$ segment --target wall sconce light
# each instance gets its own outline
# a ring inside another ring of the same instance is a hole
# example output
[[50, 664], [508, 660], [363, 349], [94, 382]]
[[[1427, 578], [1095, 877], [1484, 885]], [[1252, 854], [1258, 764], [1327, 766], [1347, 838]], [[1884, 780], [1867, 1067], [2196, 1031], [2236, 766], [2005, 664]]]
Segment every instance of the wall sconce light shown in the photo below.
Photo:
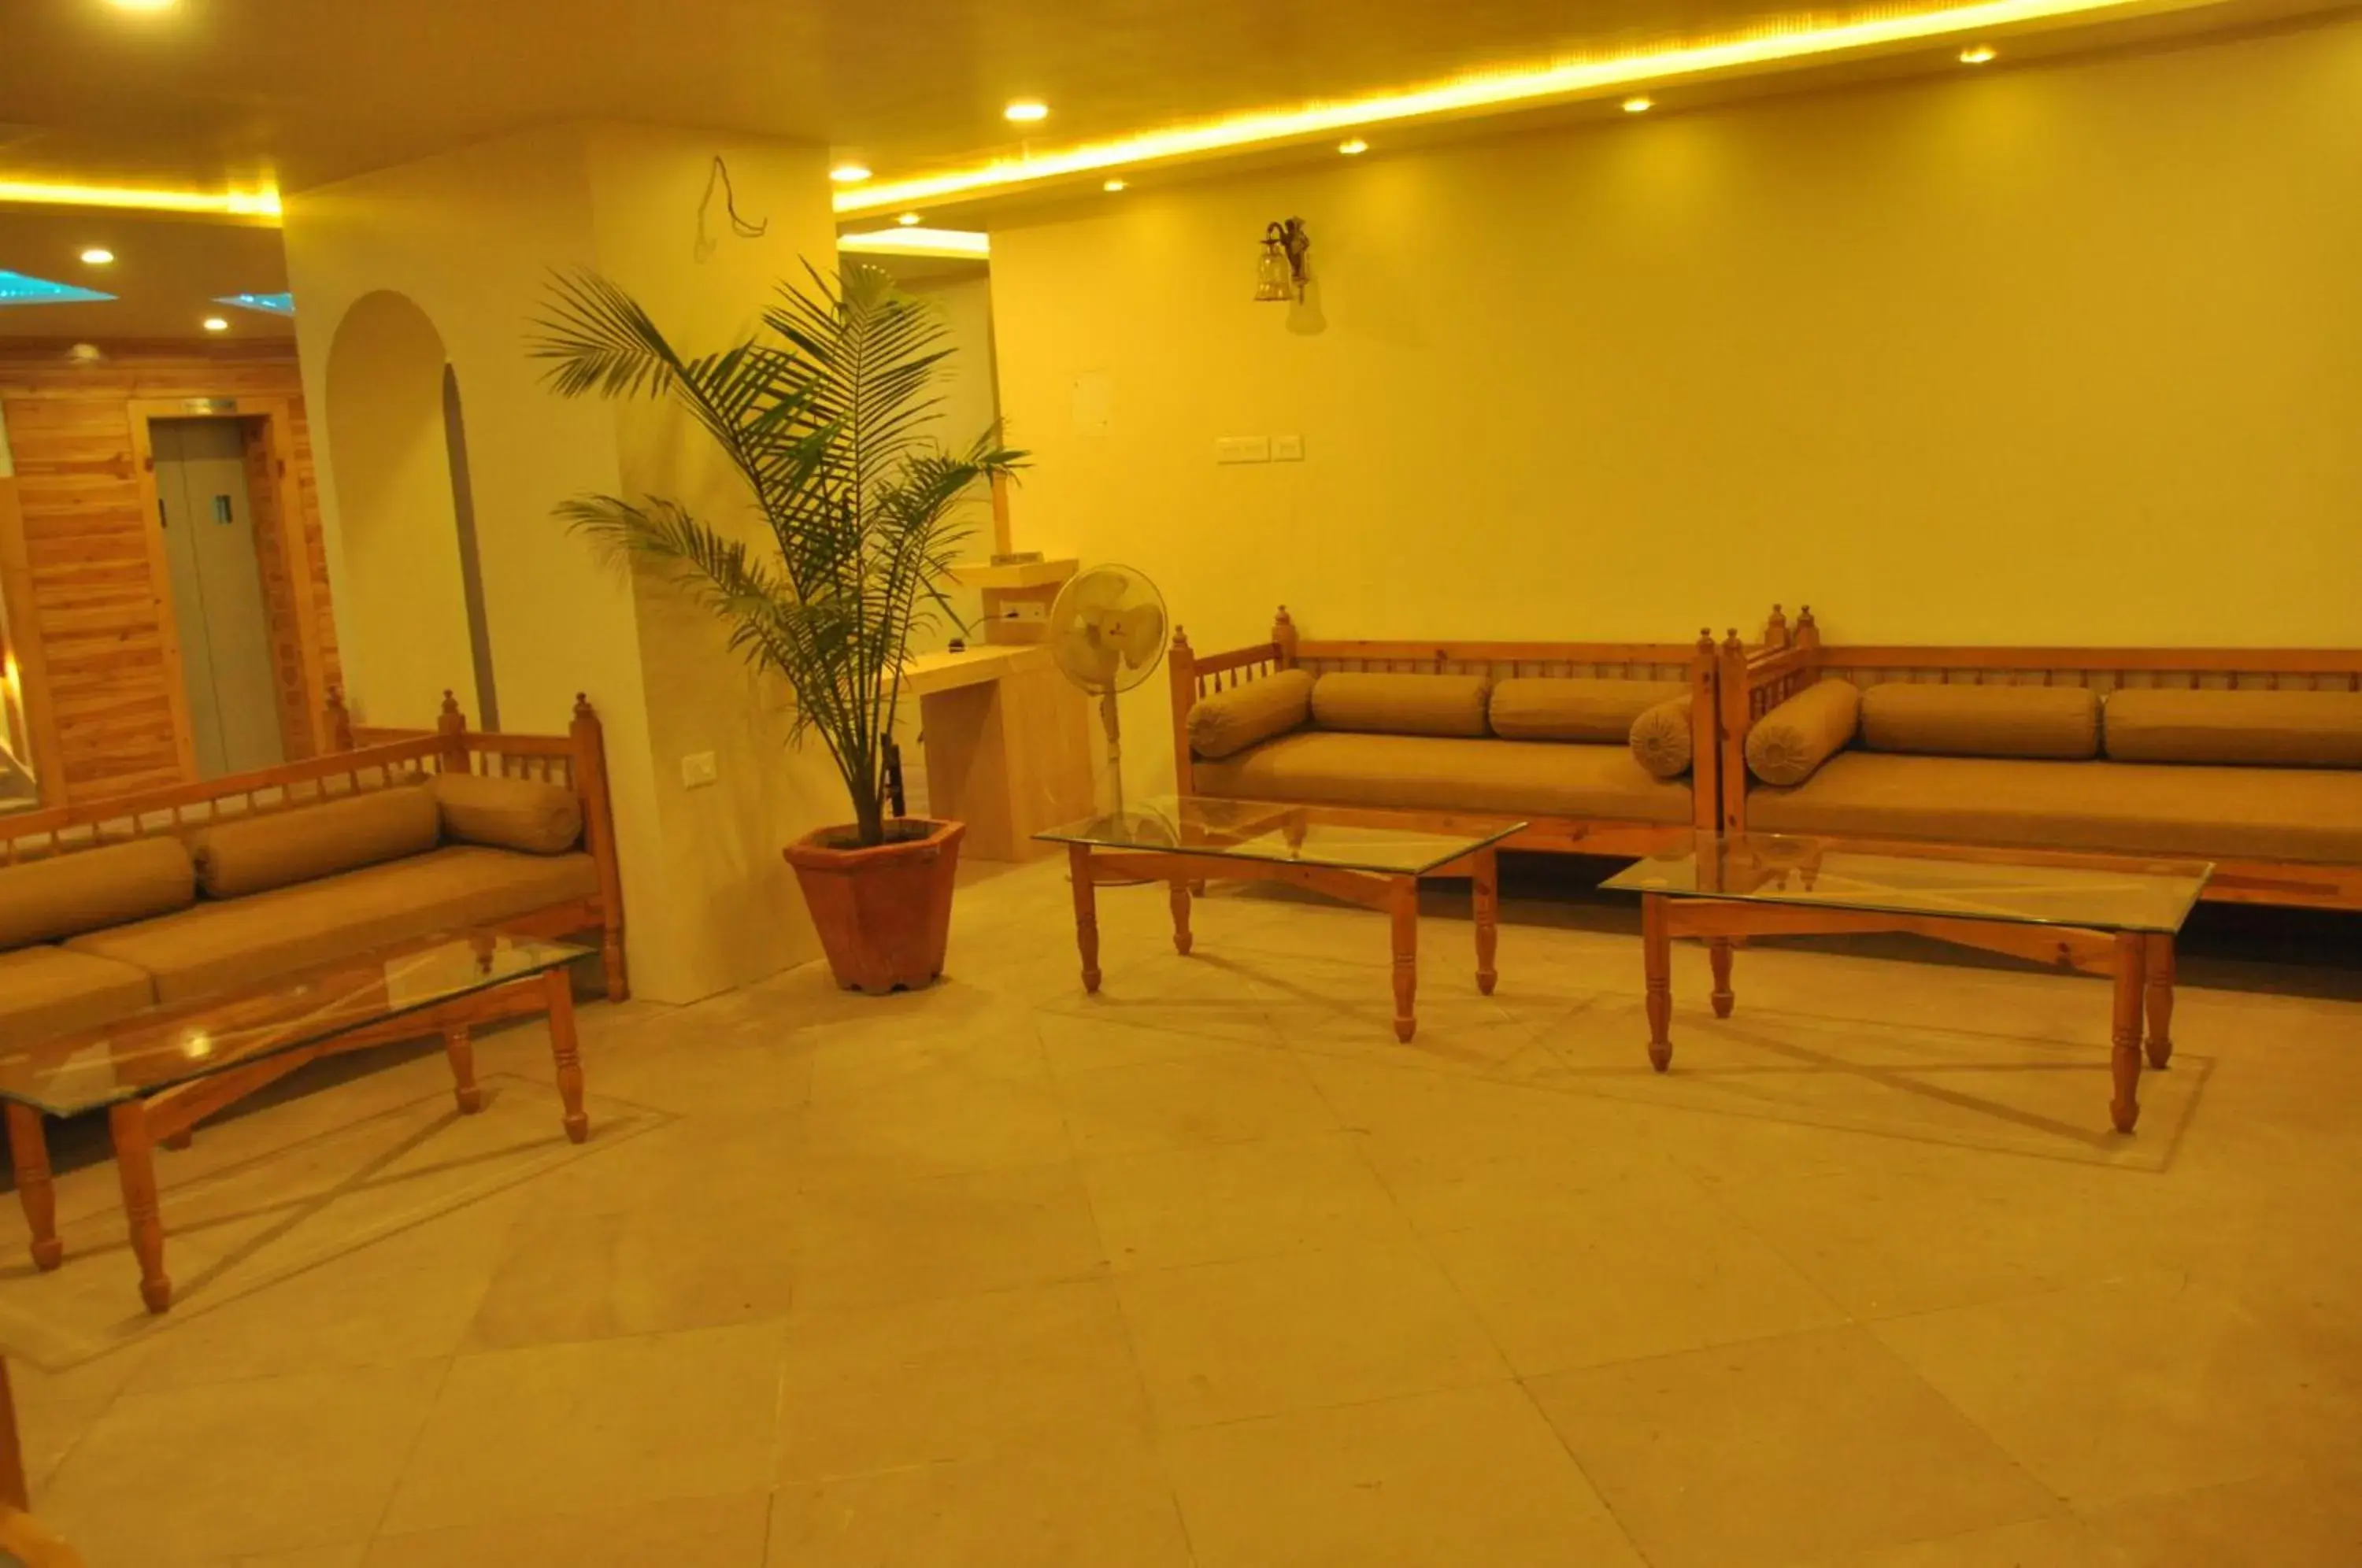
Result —
[[1257, 302], [1301, 303], [1308, 282], [1307, 261], [1310, 242], [1302, 218], [1293, 217], [1268, 224], [1258, 267], [1255, 296]]

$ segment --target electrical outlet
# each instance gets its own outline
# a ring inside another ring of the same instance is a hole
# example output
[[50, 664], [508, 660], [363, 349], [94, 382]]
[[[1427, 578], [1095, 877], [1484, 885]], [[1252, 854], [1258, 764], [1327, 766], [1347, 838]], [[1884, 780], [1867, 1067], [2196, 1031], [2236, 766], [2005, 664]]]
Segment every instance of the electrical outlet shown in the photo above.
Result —
[[1299, 435], [1274, 436], [1271, 439], [1271, 455], [1274, 461], [1302, 461], [1305, 454], [1303, 437]]
[[692, 789], [711, 786], [718, 782], [718, 760], [715, 753], [709, 751], [686, 756], [681, 759], [680, 769], [683, 787]]
[[1215, 461], [1219, 464], [1239, 464], [1269, 462], [1272, 457], [1271, 441], [1267, 436], [1221, 437], [1217, 439]]

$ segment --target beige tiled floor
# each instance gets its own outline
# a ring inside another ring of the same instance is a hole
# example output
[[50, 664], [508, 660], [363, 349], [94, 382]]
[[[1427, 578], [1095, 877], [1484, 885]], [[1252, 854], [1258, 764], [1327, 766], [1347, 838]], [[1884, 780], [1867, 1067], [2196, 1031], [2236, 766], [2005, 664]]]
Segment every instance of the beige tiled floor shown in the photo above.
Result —
[[220, 1123], [165, 1165], [182, 1304], [160, 1324], [138, 1315], [105, 1165], [70, 1171], [60, 1194], [74, 1253], [59, 1275], [32, 1276], [8, 1205], [0, 1291], [38, 1505], [104, 1568], [1084, 1568], [1576, 1564], [1587, 1568], [2301, 1568], [2362, 1563], [2362, 1004], [2189, 988], [2176, 1068], [2148, 1080], [2139, 1136], [2107, 1134], [2103, 986], [2020, 970], [1760, 946], [1739, 955], [1737, 1017], [1705, 1016], [1703, 955], [1677, 953], [1676, 1071], [1645, 1068], [1636, 943], [1513, 905], [1496, 997], [1477, 996], [1457, 900], [1435, 897], [1417, 1043], [1392, 1042], [1381, 922], [1360, 911], [1266, 896], [1217, 895], [1198, 911], [1196, 955], [1171, 953], [1163, 889], [1102, 890], [1104, 994], [1080, 994], [1057, 867], [977, 876], [961, 893], [952, 980], [917, 997], [846, 998], [808, 969], [689, 1009], [588, 1007], [583, 1023], [598, 1135], [578, 1154], [557, 1138], [538, 1027], [483, 1042], [493, 1114], [459, 1122], [431, 1049]]

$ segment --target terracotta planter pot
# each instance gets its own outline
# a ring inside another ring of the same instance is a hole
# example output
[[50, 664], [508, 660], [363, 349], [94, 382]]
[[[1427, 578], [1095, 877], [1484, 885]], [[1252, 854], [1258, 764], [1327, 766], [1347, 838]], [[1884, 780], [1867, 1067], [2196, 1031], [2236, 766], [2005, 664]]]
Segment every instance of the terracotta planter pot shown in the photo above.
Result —
[[966, 828], [962, 823], [909, 819], [904, 825], [927, 829], [925, 835], [870, 847], [837, 848], [828, 845], [853, 835], [848, 825], [822, 829], [792, 844], [782, 853], [794, 868], [835, 978], [843, 988], [879, 996], [898, 988], [922, 988], [940, 976], [944, 963], [958, 848]]

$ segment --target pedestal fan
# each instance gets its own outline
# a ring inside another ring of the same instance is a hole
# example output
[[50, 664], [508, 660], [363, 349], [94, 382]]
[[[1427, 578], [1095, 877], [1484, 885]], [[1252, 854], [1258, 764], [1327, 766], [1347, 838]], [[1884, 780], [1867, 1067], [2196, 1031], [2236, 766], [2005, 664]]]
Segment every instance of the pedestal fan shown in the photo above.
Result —
[[1113, 783], [1112, 816], [1120, 821], [1124, 812], [1119, 695], [1148, 679], [1164, 657], [1167, 621], [1162, 598], [1154, 585], [1133, 568], [1111, 564], [1090, 568], [1069, 580], [1052, 606], [1047, 627], [1047, 644], [1059, 668], [1083, 690], [1098, 698]]

